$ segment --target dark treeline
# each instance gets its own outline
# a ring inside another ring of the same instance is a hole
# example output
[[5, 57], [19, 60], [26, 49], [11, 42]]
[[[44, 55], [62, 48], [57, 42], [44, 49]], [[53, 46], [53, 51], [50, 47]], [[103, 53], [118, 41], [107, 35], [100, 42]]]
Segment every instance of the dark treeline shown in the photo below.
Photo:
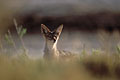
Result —
[[18, 22], [24, 26], [28, 29], [28, 32], [36, 32], [40, 31], [40, 25], [43, 24], [47, 25], [49, 28], [53, 29], [57, 27], [61, 24], [64, 24], [65, 27], [63, 27], [67, 30], [71, 29], [74, 30], [72, 29], [79, 30], [86, 30], [95, 31], [99, 29], [104, 29], [110, 32], [112, 32], [114, 30], [120, 30], [120, 13], [106, 12], [102, 12], [100, 13], [88, 14], [76, 16], [42, 16], [35, 14], [37, 13], [32, 14], [34, 13], [28, 15], [28, 14], [26, 15], [17, 17]]

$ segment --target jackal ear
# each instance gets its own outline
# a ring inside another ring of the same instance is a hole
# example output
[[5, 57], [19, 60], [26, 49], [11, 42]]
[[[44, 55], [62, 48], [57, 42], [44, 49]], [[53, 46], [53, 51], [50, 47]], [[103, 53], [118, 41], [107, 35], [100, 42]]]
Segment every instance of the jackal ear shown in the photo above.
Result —
[[63, 28], [63, 24], [59, 26], [55, 31], [56, 33], [60, 35], [62, 31]]
[[41, 33], [45, 34], [49, 32], [51, 31], [47, 28], [48, 27], [43, 24], [41, 24]]

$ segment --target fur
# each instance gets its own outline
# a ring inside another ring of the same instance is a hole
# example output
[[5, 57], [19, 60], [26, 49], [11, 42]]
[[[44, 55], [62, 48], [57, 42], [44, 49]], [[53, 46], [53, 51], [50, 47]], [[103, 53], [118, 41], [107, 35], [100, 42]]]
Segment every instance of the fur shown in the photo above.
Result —
[[50, 59], [54, 59], [59, 60], [61, 58], [68, 58], [66, 57], [70, 56], [68, 57], [73, 56], [73, 53], [71, 56], [71, 53], [69, 52], [63, 51], [59, 51], [57, 48], [57, 43], [63, 28], [63, 25], [61, 25], [56, 29], [52, 31], [47, 28], [44, 24], [41, 24], [41, 31], [45, 39], [44, 55], [43, 58], [44, 56], [44, 58], [49, 60]]

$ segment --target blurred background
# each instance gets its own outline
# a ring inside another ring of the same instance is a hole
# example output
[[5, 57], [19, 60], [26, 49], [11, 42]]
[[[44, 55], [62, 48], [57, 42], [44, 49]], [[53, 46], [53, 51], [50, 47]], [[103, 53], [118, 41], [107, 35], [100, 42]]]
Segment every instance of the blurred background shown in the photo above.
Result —
[[[28, 50], [30, 55], [33, 56], [39, 55], [44, 52], [43, 51], [44, 45], [44, 40], [40, 32], [40, 26], [41, 24], [45, 24], [47, 26], [52, 30], [56, 29], [60, 24], [64, 24], [64, 28], [59, 41], [58, 42], [58, 48], [76, 53], [80, 53], [83, 49], [90, 53], [91, 51], [96, 50], [104, 51], [105, 50], [109, 51], [112, 53], [116, 52], [116, 48], [119, 44], [120, 34], [119, 36], [120, 26], [120, 0], [0, 0], [0, 32], [2, 37], [0, 38], [2, 39], [4, 38], [4, 34], [8, 31], [8, 28], [11, 32], [17, 47], [21, 45], [20, 44], [16, 34], [15, 26], [12, 19], [16, 19], [17, 23], [27, 29], [27, 33], [23, 38], [25, 45]], [[7, 49], [10, 48], [5, 42], [4, 40], [1, 40], [3, 48]]]

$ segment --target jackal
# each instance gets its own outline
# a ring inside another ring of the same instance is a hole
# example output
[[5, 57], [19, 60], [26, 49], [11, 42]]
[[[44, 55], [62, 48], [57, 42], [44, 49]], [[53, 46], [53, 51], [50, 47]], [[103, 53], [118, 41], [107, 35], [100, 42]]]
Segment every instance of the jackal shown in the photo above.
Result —
[[41, 31], [45, 39], [45, 40], [44, 55], [42, 56], [46, 59], [55, 59], [59, 60], [60, 59], [64, 59], [72, 56], [75, 55], [69, 52], [63, 51], [57, 49], [57, 43], [63, 28], [63, 25], [61, 25], [56, 29], [52, 31], [49, 29], [48, 28], [48, 27], [43, 24], [41, 24]]

